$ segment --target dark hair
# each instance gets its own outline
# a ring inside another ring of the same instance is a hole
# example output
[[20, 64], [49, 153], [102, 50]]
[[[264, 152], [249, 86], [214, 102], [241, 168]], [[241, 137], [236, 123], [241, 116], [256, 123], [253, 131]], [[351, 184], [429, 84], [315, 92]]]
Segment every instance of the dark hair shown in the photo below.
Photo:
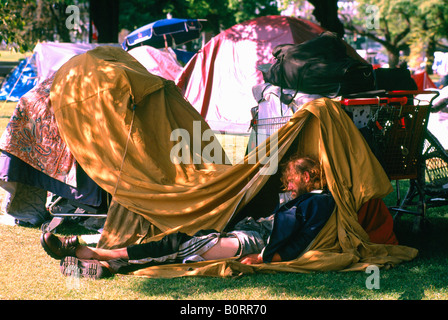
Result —
[[288, 181], [288, 177], [299, 173], [302, 174], [305, 172], [309, 172], [310, 179], [309, 183], [307, 187], [307, 191], [309, 192], [316, 189], [322, 189], [327, 186], [326, 179], [323, 171], [318, 161], [311, 157], [306, 156], [304, 157], [296, 155], [290, 158], [286, 163], [282, 174], [281, 181], [283, 183], [283, 187], [287, 189]]

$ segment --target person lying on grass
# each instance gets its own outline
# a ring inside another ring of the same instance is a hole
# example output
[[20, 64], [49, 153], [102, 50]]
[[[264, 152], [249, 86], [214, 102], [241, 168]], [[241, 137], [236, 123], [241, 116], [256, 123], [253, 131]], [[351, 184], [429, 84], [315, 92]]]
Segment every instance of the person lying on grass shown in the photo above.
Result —
[[335, 203], [331, 194], [327, 191], [325, 178], [318, 162], [310, 157], [299, 157], [295, 156], [287, 162], [282, 173], [282, 181], [286, 191], [290, 192], [292, 199], [276, 209], [271, 216], [256, 220], [250, 217], [246, 218], [239, 222], [231, 232], [223, 233], [212, 230], [203, 230], [192, 236], [180, 232], [167, 235], [161, 240], [115, 249], [104, 249], [91, 247], [81, 244], [77, 236], [59, 237], [51, 233], [42, 233], [41, 243], [46, 252], [54, 258], [61, 260], [61, 272], [68, 276], [76, 269], [80, 276], [97, 279], [111, 276], [116, 273], [124, 273], [151, 265], [171, 263], [182, 263], [231, 258], [238, 258], [242, 264], [256, 264], [294, 260], [305, 252], [334, 211]]

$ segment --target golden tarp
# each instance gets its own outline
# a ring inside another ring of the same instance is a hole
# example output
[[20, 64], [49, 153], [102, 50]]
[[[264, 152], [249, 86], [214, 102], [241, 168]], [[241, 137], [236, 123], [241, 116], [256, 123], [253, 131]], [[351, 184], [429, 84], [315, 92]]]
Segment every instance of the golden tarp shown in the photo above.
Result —
[[[329, 221], [313, 243], [309, 251], [295, 261], [248, 266], [232, 259], [188, 264], [151, 267], [136, 271], [137, 276], [170, 277], [191, 275], [230, 276], [242, 273], [282, 271], [303, 272], [318, 270], [362, 270], [369, 264], [387, 266], [413, 259], [417, 254], [417, 250], [404, 246], [372, 244], [358, 222], [356, 211], [369, 199], [384, 197], [392, 191], [390, 181], [351, 120], [340, 107], [338, 102], [323, 98], [308, 103], [275, 135], [246, 157], [244, 164], [226, 165], [225, 154], [218, 158], [221, 149], [217, 147], [206, 123], [196, 111], [182, 96], [173, 82], [151, 75], [136, 60], [119, 48], [101, 47], [73, 58], [56, 73], [50, 97], [61, 135], [78, 162], [92, 179], [114, 197], [99, 246], [107, 248], [121, 247], [132, 243], [151, 241], [171, 232], [181, 231], [192, 234], [201, 229], [223, 230], [229, 222], [265, 185], [285, 155], [295, 147], [300, 154], [319, 156], [338, 207]], [[173, 139], [173, 133], [180, 131], [191, 140], [187, 149], [189, 161], [173, 161], [172, 152], [183, 138]], [[212, 157], [215, 163], [208, 163]]]

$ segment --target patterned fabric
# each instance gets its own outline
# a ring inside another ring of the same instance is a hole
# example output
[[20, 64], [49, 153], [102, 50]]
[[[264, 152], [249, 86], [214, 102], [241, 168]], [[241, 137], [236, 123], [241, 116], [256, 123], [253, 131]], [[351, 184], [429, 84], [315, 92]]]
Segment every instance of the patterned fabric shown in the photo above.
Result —
[[14, 111], [9, 123], [0, 140], [0, 149], [5, 151], [13, 155], [49, 176], [67, 184], [76, 187], [76, 177], [75, 160], [65, 143], [60, 136], [58, 128], [53, 112], [50, 101], [50, 90], [54, 77], [50, 77], [35, 87], [21, 98]]

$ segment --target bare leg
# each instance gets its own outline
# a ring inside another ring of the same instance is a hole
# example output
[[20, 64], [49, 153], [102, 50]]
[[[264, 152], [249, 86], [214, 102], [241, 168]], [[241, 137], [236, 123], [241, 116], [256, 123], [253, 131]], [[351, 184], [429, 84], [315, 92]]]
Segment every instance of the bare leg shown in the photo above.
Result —
[[235, 257], [238, 251], [239, 247], [239, 242], [237, 238], [231, 237], [226, 238], [220, 238], [216, 245], [215, 245], [203, 254], [202, 253], [202, 257], [206, 260], [210, 260], [223, 259], [228, 258]]
[[76, 257], [82, 259], [92, 259], [101, 261], [105, 261], [109, 260], [122, 258], [123, 259], [128, 259], [127, 248], [114, 249], [110, 250], [108, 249], [94, 248], [80, 245], [76, 249]]
[[[92, 259], [101, 261], [105, 261], [122, 258], [123, 259], [129, 259], [127, 248], [113, 249], [107, 249], [95, 248], [81, 245], [76, 248], [76, 257], [80, 259]], [[235, 257], [238, 251], [239, 247], [239, 242], [237, 238], [230, 237], [228, 238], [220, 238], [216, 245], [215, 245], [203, 254], [202, 253], [202, 257], [206, 260], [210, 260], [223, 259], [228, 258]]]

